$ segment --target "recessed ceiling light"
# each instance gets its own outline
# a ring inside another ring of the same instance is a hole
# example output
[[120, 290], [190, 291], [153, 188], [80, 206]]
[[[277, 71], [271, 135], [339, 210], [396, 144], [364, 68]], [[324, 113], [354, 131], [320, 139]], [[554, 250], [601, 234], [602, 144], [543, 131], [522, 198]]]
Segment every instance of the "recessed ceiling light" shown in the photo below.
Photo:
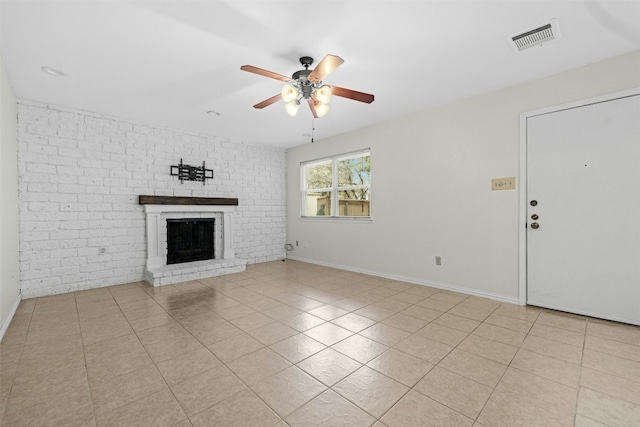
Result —
[[40, 69], [44, 72], [51, 75], [59, 77], [65, 76], [65, 73], [62, 71], [48, 66], [44, 66]]
[[207, 114], [211, 116], [219, 116], [222, 114], [218, 112], [213, 110], [209, 110], [208, 112], [207, 110]]

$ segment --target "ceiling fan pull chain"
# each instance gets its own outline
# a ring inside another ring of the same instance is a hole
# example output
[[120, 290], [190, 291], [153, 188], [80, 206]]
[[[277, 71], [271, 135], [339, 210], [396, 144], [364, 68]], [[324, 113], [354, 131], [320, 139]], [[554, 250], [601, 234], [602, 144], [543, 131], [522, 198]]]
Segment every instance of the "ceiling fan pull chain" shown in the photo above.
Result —
[[316, 117], [312, 118], [312, 124], [311, 139], [311, 143], [314, 143], [314, 139], [315, 123], [315, 118]]

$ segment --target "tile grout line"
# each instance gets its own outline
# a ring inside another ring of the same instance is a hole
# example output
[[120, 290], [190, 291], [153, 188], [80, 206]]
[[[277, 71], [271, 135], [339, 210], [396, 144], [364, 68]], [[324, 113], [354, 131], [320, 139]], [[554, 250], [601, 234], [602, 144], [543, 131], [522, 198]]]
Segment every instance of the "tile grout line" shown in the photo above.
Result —
[[583, 364], [584, 354], [586, 347], [586, 342], [588, 326], [589, 319], [586, 318], [585, 330], [581, 352], [580, 357], [580, 368], [579, 372], [577, 388], [576, 393], [576, 399], [574, 408], [573, 421], [575, 426], [579, 413], [578, 412], [580, 397], [580, 393], [582, 386], [582, 382]]
[[92, 409], [93, 419], [96, 426], [98, 425], [98, 420], [96, 410], [96, 406], [94, 398], [94, 394], [91, 385], [88, 372], [89, 368], [87, 363], [85, 347], [84, 340], [84, 335], [80, 320], [80, 316], [78, 308], [77, 294], [74, 291], [74, 303], [78, 320], [78, 328], [80, 332], [80, 336], [82, 347], [84, 366], [85, 376], [86, 374], [87, 387], [89, 391], [89, 397], [91, 401], [91, 405]]

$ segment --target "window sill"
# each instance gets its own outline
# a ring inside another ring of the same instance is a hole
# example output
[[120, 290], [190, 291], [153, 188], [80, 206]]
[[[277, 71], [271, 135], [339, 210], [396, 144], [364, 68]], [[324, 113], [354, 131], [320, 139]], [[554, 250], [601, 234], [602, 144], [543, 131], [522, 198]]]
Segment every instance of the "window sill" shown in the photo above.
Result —
[[374, 220], [370, 217], [343, 217], [321, 216], [302, 216], [298, 218], [300, 221], [317, 222], [337, 222], [366, 223], [370, 223]]

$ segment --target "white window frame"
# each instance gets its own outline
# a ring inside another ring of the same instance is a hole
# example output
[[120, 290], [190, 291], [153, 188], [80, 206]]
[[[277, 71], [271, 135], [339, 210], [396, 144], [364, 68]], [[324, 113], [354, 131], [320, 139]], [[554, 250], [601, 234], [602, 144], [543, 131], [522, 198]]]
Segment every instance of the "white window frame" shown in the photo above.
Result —
[[[324, 220], [335, 221], [372, 221], [371, 197], [372, 179], [370, 173], [369, 180], [369, 185], [362, 185], [338, 187], [338, 165], [341, 160], [366, 156], [372, 157], [370, 148], [359, 150], [307, 161], [300, 163], [300, 218], [306, 220], [320, 221]], [[343, 216], [339, 215], [339, 202], [338, 195], [340, 191], [369, 189], [369, 216]], [[306, 175], [305, 166], [331, 162], [332, 172], [332, 186], [328, 188], [324, 188], [307, 190]], [[307, 193], [316, 193], [318, 192], [327, 192], [331, 193], [331, 215], [325, 215], [319, 216], [306, 214], [307, 202]]]

